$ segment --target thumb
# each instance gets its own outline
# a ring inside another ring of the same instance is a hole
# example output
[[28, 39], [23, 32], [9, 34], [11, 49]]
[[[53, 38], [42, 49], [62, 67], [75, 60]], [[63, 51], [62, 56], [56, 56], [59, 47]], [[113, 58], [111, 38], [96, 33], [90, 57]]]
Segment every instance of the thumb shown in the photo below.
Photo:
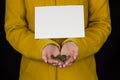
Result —
[[44, 55], [42, 55], [42, 59], [43, 59], [46, 64], [47, 62], [47, 57]]

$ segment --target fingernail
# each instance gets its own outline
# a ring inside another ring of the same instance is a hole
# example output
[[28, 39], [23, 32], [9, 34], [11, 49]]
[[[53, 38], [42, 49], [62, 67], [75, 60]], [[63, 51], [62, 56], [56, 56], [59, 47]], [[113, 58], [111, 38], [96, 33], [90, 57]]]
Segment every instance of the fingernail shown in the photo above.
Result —
[[67, 65], [63, 65], [63, 69], [65, 66]]
[[76, 59], [76, 56], [72, 57], [75, 59]]
[[58, 62], [59, 65], [62, 65], [60, 64], [62, 63]]
[[64, 67], [60, 66], [58, 67], [62, 68]]
[[68, 65], [68, 62], [66, 62], [65, 65]]
[[45, 61], [46, 64], [47, 62], [47, 60], [43, 60]]

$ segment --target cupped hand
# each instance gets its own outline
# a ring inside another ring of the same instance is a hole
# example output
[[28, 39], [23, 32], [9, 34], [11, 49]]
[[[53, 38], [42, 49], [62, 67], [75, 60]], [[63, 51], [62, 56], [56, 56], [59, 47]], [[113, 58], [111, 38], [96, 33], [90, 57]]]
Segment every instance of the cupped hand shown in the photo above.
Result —
[[45, 62], [50, 64], [53, 65], [58, 65], [59, 61], [54, 59], [53, 60], [51, 56], [56, 56], [60, 54], [60, 52], [57, 46], [53, 45], [54, 44], [50, 44], [48, 45], [43, 49], [42, 54], [42, 58]]
[[76, 59], [78, 55], [78, 50], [79, 52], [78, 47], [74, 42], [69, 42], [65, 43], [62, 47], [61, 51], [61, 55], [65, 55], [70, 57], [63, 63], [59, 63], [59, 66], [63, 68], [71, 65]]

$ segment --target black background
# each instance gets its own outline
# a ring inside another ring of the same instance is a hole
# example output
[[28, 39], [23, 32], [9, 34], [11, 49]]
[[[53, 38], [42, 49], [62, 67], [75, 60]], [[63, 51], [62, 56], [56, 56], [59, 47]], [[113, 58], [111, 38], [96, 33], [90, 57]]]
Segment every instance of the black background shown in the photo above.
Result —
[[[119, 63], [120, 65], [119, 59], [120, 59], [118, 54], [120, 53], [119, 44], [120, 38], [119, 40], [120, 34], [120, 14], [119, 10], [120, 12], [119, 6], [120, 8], [119, 0], [109, 0], [110, 4], [111, 17], [112, 25], [112, 32], [107, 41], [103, 46], [100, 51], [96, 54], [97, 73], [98, 73], [99, 80], [120, 80], [120, 76], [119, 75], [120, 70]], [[4, 21], [5, 5], [5, 0], [0, 0], [0, 80], [18, 80], [19, 74], [19, 69], [21, 57], [20, 53], [19, 53], [13, 49], [7, 41], [6, 41], [4, 29]]]

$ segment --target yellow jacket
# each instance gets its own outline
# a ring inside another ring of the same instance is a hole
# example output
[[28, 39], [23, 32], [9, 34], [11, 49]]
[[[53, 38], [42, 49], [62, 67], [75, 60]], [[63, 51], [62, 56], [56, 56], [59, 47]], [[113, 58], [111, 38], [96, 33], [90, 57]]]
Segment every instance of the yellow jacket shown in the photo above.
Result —
[[[95, 61], [94, 54], [98, 52], [107, 39], [109, 35], [111, 32], [111, 26], [109, 6], [108, 0], [6, 0], [6, 4], [5, 23], [5, 27], [6, 37], [9, 42], [13, 47], [16, 50], [22, 54], [22, 57], [20, 69], [20, 80], [98, 80], [98, 78], [96, 72], [96, 66]], [[76, 38], [56, 39], [34, 39], [34, 10], [35, 6], [52, 6], [55, 5], [84, 5], [84, 9], [85, 15], [84, 13], [85, 23], [85, 38]], [[50, 44], [54, 44], [58, 46], [60, 49], [60, 46], [68, 41], [72, 41], [76, 43], [78, 45], [79, 49], [80, 50], [79, 55], [75, 63], [72, 65], [68, 67], [62, 69], [58, 67], [52, 66], [43, 62], [42, 57], [41, 59], [42, 50], [46, 45]]]

